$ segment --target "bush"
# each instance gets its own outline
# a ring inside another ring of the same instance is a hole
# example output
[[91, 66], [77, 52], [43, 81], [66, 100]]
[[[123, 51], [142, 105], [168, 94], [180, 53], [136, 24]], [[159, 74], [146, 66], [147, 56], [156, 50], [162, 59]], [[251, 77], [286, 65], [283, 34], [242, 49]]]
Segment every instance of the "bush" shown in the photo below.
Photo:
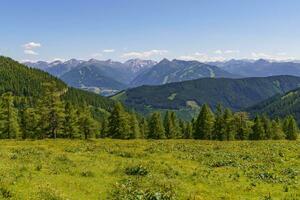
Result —
[[125, 169], [125, 173], [128, 175], [141, 176], [145, 176], [149, 173], [148, 172], [147, 168], [141, 165], [137, 165], [139, 166], [128, 167]]

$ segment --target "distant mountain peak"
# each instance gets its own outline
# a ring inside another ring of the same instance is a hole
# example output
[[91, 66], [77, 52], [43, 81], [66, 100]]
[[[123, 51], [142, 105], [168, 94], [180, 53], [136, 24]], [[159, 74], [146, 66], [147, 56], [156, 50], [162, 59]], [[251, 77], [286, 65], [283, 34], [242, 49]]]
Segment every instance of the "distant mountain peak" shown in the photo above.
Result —
[[255, 62], [257, 64], [269, 64], [270, 62], [268, 60], [264, 59], [260, 59]]

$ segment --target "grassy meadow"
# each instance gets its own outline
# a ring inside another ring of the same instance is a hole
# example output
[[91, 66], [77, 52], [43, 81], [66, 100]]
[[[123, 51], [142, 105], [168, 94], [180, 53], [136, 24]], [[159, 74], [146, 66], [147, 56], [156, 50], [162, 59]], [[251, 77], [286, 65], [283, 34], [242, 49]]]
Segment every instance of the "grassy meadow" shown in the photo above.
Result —
[[299, 180], [300, 166], [300, 141], [241, 141], [227, 142], [184, 140], [114, 140], [106, 139], [85, 141], [81, 140], [59, 140], [18, 141], [14, 140], [0, 140], [0, 199], [42, 199], [49, 200], [72, 199], [124, 199], [128, 200], [139, 199], [189, 199], [193, 200], [236, 199], [284, 199], [289, 200], [300, 199], [300, 184]]

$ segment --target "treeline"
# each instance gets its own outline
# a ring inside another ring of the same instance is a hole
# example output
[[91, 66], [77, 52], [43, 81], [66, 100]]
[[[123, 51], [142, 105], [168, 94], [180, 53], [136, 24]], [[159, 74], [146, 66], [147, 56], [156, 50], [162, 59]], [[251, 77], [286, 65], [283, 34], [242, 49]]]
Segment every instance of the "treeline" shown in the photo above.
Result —
[[107, 122], [103, 122], [101, 136], [122, 139], [146, 138], [151, 139], [190, 139], [230, 141], [231, 140], [279, 140], [281, 139], [296, 140], [299, 134], [298, 127], [296, 122], [293, 116], [289, 116], [284, 119], [279, 119], [272, 120], [265, 115], [260, 116], [256, 116], [254, 120], [251, 120], [246, 112], [240, 112], [234, 113], [229, 109], [223, 109], [221, 105], [218, 106], [216, 111], [214, 114], [208, 105], [204, 103], [198, 116], [198, 117], [189, 122], [184, 121], [177, 118], [175, 112], [167, 111], [163, 118], [159, 112], [153, 112], [148, 119], [142, 118], [139, 121], [134, 114], [130, 114], [125, 111], [121, 104], [116, 104], [116, 105]]
[[229, 140], [265, 140], [272, 139], [277, 140], [281, 139], [296, 140], [299, 133], [297, 124], [293, 116], [289, 116], [283, 119], [270, 119], [266, 115], [256, 116], [252, 121], [246, 112], [238, 112], [234, 113], [229, 109], [224, 109], [220, 104], [214, 114], [206, 103], [203, 105], [198, 117], [189, 122], [178, 119], [175, 112], [169, 111], [162, 117], [159, 112], [153, 112], [149, 118], [142, 117], [133, 112], [126, 111], [121, 103], [116, 103], [109, 116], [99, 120], [93, 113], [87, 104], [78, 105], [67, 102], [62, 98], [63, 92], [52, 84], [44, 84], [45, 90], [41, 98], [37, 100], [37, 103], [33, 106], [24, 102], [17, 107], [15, 102], [20, 100], [10, 92], [2, 94], [0, 101], [0, 138], [5, 139], [15, 138], [20, 139], [69, 138], [79, 138], [83, 139], [94, 138], [99, 138], [134, 139], [138, 138], [157, 139], [185, 139], [218, 140], [222, 141]]

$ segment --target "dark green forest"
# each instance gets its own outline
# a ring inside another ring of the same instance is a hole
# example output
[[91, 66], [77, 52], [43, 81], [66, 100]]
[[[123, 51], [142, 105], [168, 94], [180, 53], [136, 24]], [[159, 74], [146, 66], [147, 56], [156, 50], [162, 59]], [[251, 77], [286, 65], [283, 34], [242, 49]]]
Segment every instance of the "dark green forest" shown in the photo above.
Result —
[[129, 89], [116, 95], [111, 98], [122, 101], [125, 105], [133, 108], [140, 112], [147, 113], [150, 111], [162, 109], [168, 109], [179, 110], [188, 108], [193, 109], [201, 107], [200, 106], [208, 102], [214, 111], [221, 101], [225, 108], [226, 106], [234, 111], [238, 111], [254, 105], [277, 94], [283, 94], [300, 86], [300, 78], [293, 76], [274, 76], [272, 77], [242, 78], [243, 79], [216, 78], [203, 78], [195, 80], [172, 83], [156, 86], [142, 86], [135, 88]]

